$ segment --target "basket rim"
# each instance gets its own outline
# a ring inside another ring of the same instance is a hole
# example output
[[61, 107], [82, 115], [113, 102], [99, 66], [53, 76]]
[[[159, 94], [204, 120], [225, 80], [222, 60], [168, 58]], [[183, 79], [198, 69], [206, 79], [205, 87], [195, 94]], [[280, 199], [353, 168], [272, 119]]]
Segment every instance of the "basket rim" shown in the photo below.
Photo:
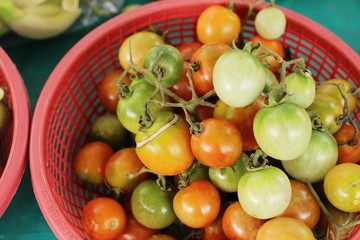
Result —
[[13, 120], [14, 128], [9, 156], [3, 173], [0, 179], [0, 191], [1, 195], [0, 200], [0, 217], [3, 215], [9, 205], [19, 186], [26, 167], [28, 152], [28, 142], [30, 127], [30, 105], [28, 93], [23, 80], [17, 68], [3, 48], [0, 47], [0, 69], [4, 70], [5, 77], [8, 81], [9, 90], [11, 94], [12, 110]]
[[[31, 124], [29, 153], [30, 159], [30, 167], [33, 189], [39, 206], [48, 224], [56, 236], [60, 239], [74, 239], [79, 237], [71, 225], [65, 218], [62, 211], [56, 202], [56, 198], [52, 195], [52, 188], [48, 183], [46, 173], [46, 159], [44, 159], [46, 148], [42, 137], [47, 137], [42, 126], [46, 125], [49, 121], [47, 114], [48, 109], [52, 107], [52, 103], [56, 90], [62, 83], [58, 80], [63, 78], [66, 73], [68, 66], [71, 66], [77, 58], [87, 51], [86, 47], [93, 46], [102, 36], [106, 35], [118, 26], [119, 22], [124, 23], [131, 22], [141, 16], [150, 15], [161, 12], [170, 7], [174, 8], [179, 7], [197, 5], [211, 5], [216, 4], [225, 5], [229, 2], [225, 0], [185, 0], [183, 1], [155, 1], [139, 7], [134, 11], [128, 12], [115, 16], [91, 31], [81, 39], [65, 54], [52, 71], [43, 88], [39, 96], [33, 115], [33, 123], [37, 124]], [[325, 36], [337, 45], [334, 44], [334, 48], [347, 52], [346, 58], [348, 62], [360, 61], [360, 56], [348, 45], [341, 39], [323, 26], [308, 18], [294, 11], [278, 6], [284, 11], [286, 15], [290, 14], [292, 19], [299, 21], [306, 22], [306, 28]], [[268, 5], [268, 3], [259, 4], [256, 9], [260, 9]], [[355, 69], [360, 76], [360, 65]], [[240, 6], [245, 3], [237, 1], [236, 5]], [[360, 230], [355, 236], [360, 237]]]

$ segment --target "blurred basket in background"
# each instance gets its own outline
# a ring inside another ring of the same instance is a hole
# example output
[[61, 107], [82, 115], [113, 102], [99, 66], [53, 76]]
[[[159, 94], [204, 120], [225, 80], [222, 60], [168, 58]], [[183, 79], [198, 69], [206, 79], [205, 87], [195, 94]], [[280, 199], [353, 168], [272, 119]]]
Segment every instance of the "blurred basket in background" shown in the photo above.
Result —
[[0, 166], [3, 170], [3, 172], [0, 176], [0, 218], [7, 208], [16, 192], [21, 181], [26, 165], [28, 154], [28, 145], [30, 125], [30, 107], [28, 94], [22, 78], [16, 67], [5, 51], [0, 47], [0, 87], [5, 90], [5, 95], [4, 100], [11, 110], [11, 118], [10, 122], [6, 127], [0, 136]]
[[[148, 4], [128, 13], [121, 14], [98, 27], [82, 39], [66, 54], [53, 71], [43, 88], [35, 109], [30, 140], [30, 164], [33, 188], [40, 207], [50, 227], [59, 239], [73, 239], [86, 238], [80, 223], [81, 210], [88, 199], [106, 190], [101, 188], [89, 193], [87, 189], [78, 182], [72, 167], [72, 162], [79, 148], [87, 141], [86, 137], [95, 118], [105, 111], [98, 98], [97, 89], [100, 82], [106, 73], [119, 66], [118, 55], [119, 46], [125, 38], [133, 33], [146, 29], [150, 26], [155, 26], [159, 29], [169, 31], [166, 37], [167, 42], [176, 46], [185, 41], [196, 40], [196, 22], [199, 15], [206, 7], [215, 4], [227, 5], [230, 1], [222, 0], [186, 0], [182, 1], [159, 1]], [[342, 78], [347, 79], [354, 85], [360, 86], [360, 59], [358, 54], [339, 38], [325, 28], [311, 20], [290, 10], [282, 8], [287, 17], [287, 27], [286, 32], [280, 39], [283, 44], [290, 49], [292, 56], [304, 58], [315, 79], [322, 81], [331, 78]], [[244, 36], [246, 40], [254, 35], [254, 22], [250, 20], [244, 28]], [[237, 2], [235, 10], [241, 18], [245, 17], [248, 7], [245, 3]], [[360, 108], [359, 103], [354, 113], [358, 125], [360, 118]], [[358, 239], [360, 235], [359, 225], [350, 239]], [[257, 11], [269, 4], [262, 4], [255, 9]]]

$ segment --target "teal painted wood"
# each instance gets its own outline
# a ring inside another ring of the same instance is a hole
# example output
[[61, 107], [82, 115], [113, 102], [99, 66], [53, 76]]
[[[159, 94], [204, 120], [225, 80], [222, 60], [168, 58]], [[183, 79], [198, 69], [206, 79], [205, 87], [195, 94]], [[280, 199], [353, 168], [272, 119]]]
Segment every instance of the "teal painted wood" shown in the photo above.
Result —
[[[7, 52], [17, 66], [21, 74], [28, 89], [31, 107], [33, 110], [40, 92], [47, 78], [57, 63], [66, 52], [83, 36], [91, 29], [85, 29], [70, 35], [66, 35], [43, 41], [29, 41], [25, 43], [5, 48]], [[360, 18], [360, 0], [347, 0], [343, 1], [333, 0], [326, 0], [322, 1], [316, 0], [276, 0], [276, 4], [290, 9], [306, 16], [327, 28], [341, 38], [360, 55], [360, 25], [357, 23]], [[39, 208], [32, 190], [29, 168], [28, 165], [19, 188], [10, 205], [3, 216], [0, 220], [0, 240], [4, 239], [15, 240], [30, 240], [34, 239], [41, 240], [49, 240], [56, 239], [50, 228], [44, 218]], [[125, 0], [125, 6], [134, 3], [143, 4], [151, 1], [141, 0]]]

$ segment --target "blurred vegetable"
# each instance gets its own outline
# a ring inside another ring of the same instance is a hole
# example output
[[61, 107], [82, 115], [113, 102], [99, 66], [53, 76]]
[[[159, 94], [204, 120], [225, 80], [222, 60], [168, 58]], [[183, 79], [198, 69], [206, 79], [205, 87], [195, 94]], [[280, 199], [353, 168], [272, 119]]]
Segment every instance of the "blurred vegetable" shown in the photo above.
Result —
[[8, 31], [9, 33], [9, 28], [0, 18], [0, 38], [3, 34], [4, 36]]
[[[48, 0], [44, 1], [36, 0], [29, 1], [21, 0], [0, 0], [0, 18], [9, 28], [9, 29], [22, 36], [33, 39], [43, 39], [55, 36], [61, 34], [71, 26], [80, 15], [82, 11], [79, 5], [79, 0]], [[18, 6], [24, 6], [23, 8]]]

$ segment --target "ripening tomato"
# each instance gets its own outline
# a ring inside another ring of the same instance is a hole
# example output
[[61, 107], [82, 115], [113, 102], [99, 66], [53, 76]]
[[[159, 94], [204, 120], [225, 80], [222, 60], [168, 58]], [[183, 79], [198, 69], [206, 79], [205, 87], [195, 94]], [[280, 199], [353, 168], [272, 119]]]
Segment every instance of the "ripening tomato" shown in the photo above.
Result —
[[93, 184], [104, 184], [105, 178], [105, 167], [107, 161], [113, 153], [111, 146], [103, 142], [96, 141], [88, 143], [81, 147], [75, 158], [74, 163], [74, 169], [76, 176], [80, 179]]
[[[263, 46], [265, 47], [272, 52], [280, 56], [278, 57], [284, 58], [284, 51], [283, 47], [281, 43], [278, 39], [266, 39], [262, 37], [259, 35], [254, 35], [253, 37], [249, 39], [249, 42], [252, 42], [252, 45], [259, 43]], [[280, 62], [277, 60], [272, 56], [267, 56], [259, 59], [261, 60], [259, 61], [265, 61], [270, 65], [266, 66], [273, 72], [277, 72], [280, 67]], [[258, 54], [258, 55], [266, 53], [265, 50], [260, 50]]]
[[212, 42], [221, 42], [230, 45], [235, 38], [240, 34], [241, 28], [241, 21], [238, 15], [228, 8], [223, 6], [217, 5], [213, 5], [206, 8], [200, 15], [197, 21], [196, 30], [197, 35], [200, 41], [205, 44]]
[[88, 202], [85, 206], [82, 211], [81, 218], [81, 223], [84, 230], [92, 239], [99, 240], [108, 240], [113, 239], [121, 235], [124, 231], [126, 227], [127, 220], [126, 215], [123, 206], [115, 200], [111, 198], [103, 197], [98, 197]]
[[310, 228], [306, 224], [299, 220], [294, 218], [288, 217], [276, 217], [269, 220], [260, 227], [257, 234], [256, 240], [278, 240], [282, 239], [291, 240], [297, 240], [301, 239], [306, 240], [315, 240], [314, 234]]
[[254, 102], [247, 106], [243, 107], [232, 107], [225, 103], [220, 99], [217, 102], [213, 114], [215, 118], [221, 118], [226, 119], [236, 125], [240, 132], [242, 137], [243, 145], [243, 151], [252, 151], [258, 149], [259, 147], [255, 139], [253, 131], [253, 123], [255, 116], [259, 109], [263, 108], [263, 104], [264, 96], [260, 95]]
[[193, 73], [191, 77], [193, 82], [194, 88], [198, 96], [202, 96], [214, 89], [213, 80], [213, 70], [215, 63], [222, 54], [226, 52], [231, 50], [231, 47], [223, 43], [217, 42], [211, 42], [206, 44], [205, 44], [196, 51], [193, 54], [190, 60], [190, 63], [193, 68], [198, 68], [198, 70]]
[[360, 212], [360, 165], [353, 163], [343, 163], [335, 166], [329, 170], [325, 176], [323, 184], [325, 194], [330, 203], [337, 208], [343, 211], [348, 212]]
[[213, 222], [217, 217], [220, 211], [221, 205], [220, 194], [216, 187], [210, 182], [206, 180], [201, 179], [194, 181], [188, 186], [178, 191], [175, 195], [173, 202], [174, 211], [177, 217], [186, 225], [193, 228], [201, 228], [207, 226]]
[[[120, 77], [124, 70], [120, 69], [114, 69], [106, 74], [99, 84], [98, 91], [99, 100], [109, 112], [114, 113], [116, 113], [116, 110], [119, 99], [118, 90], [118, 82]], [[126, 74], [123, 80], [124, 83], [130, 83], [130, 79], [129, 78]]]
[[124, 231], [116, 240], [140, 240], [145, 239], [151, 236], [160, 232], [160, 230], [156, 229], [152, 229], [145, 226], [139, 223], [134, 217], [130, 211], [126, 216], [127, 218], [127, 222], [126, 227]]
[[298, 219], [305, 223], [311, 230], [318, 224], [320, 217], [321, 210], [319, 204], [308, 188], [305, 184], [297, 180], [292, 179], [290, 180], [292, 192], [291, 199], [289, 205], [284, 212], [277, 216], [291, 217]]
[[[139, 66], [143, 66], [145, 57], [149, 50], [156, 46], [165, 44], [163, 38], [159, 35], [153, 32], [147, 31], [141, 31], [128, 36], [121, 45], [119, 49], [118, 56], [120, 64], [124, 70], [130, 65], [130, 61], [132, 60], [134, 64]], [[130, 70], [128, 73], [135, 74], [135, 70]]]
[[255, 218], [246, 213], [240, 205], [239, 201], [233, 202], [226, 208], [222, 218], [222, 227], [225, 234], [228, 239], [245, 240], [255, 240], [258, 229], [266, 222], [266, 220]]
[[[331, 96], [337, 99], [341, 104], [344, 108], [345, 103], [345, 99], [346, 99], [347, 104], [349, 112], [352, 113], [355, 109], [357, 105], [358, 98], [355, 92], [356, 88], [348, 81], [344, 79], [340, 79], [336, 78], [337, 79], [330, 79], [320, 85], [317, 89], [317, 93], [322, 94], [326, 94]], [[345, 98], [343, 98], [340, 92], [340, 91], [344, 94]], [[338, 87], [334, 85], [334, 84], [338, 85]]]
[[137, 155], [134, 147], [129, 147], [127, 148], [123, 148], [111, 155], [106, 164], [105, 173], [105, 178], [108, 185], [113, 189], [117, 191], [126, 192], [131, 192], [137, 184], [149, 177], [149, 173], [146, 172], [142, 173], [138, 173], [144, 165], [140, 160]]
[[183, 65], [183, 71], [181, 77], [179, 81], [169, 88], [169, 90], [176, 94], [177, 96], [187, 101], [189, 101], [192, 97], [192, 93], [189, 81], [186, 74], [187, 74], [190, 64], [186, 62], [184, 62]]
[[225, 235], [222, 225], [222, 221], [224, 210], [221, 210], [217, 217], [211, 224], [204, 227], [203, 229], [203, 233], [202, 240], [228, 240], [228, 239]]
[[264, 38], [269, 39], [276, 39], [280, 37], [285, 31], [286, 25], [286, 17], [283, 11], [279, 8], [275, 7], [273, 5], [269, 6], [262, 9], [256, 14], [255, 21], [255, 28], [256, 32]]
[[189, 62], [194, 52], [202, 46], [203, 45], [199, 42], [195, 41], [188, 41], [180, 44], [180, 46], [178, 46], [178, 49], [182, 56], [184, 60], [185, 61]]
[[219, 118], [210, 118], [203, 120], [200, 124], [200, 132], [192, 134], [191, 139], [191, 148], [194, 155], [196, 159], [206, 166], [211, 167], [224, 168], [230, 166], [236, 162], [240, 156], [242, 152], [242, 138], [240, 133], [236, 126], [227, 120]]
[[[355, 126], [347, 122], [342, 124], [341, 128], [334, 134], [334, 136], [338, 144], [338, 155], [337, 164], [349, 162], [352, 163], [356, 163], [360, 162], [360, 134], [358, 134], [357, 139], [354, 139], [355, 131]], [[353, 140], [357, 140], [357, 143], [353, 145], [347, 144], [343, 144], [345, 143]]]
[[257, 112], [254, 119], [253, 129], [255, 138], [260, 148], [268, 155], [279, 160], [292, 160], [304, 153], [310, 141], [312, 133], [312, 124], [309, 115], [304, 109], [297, 105], [292, 103], [285, 103], [287, 102], [274, 106], [264, 107]]
[[150, 127], [145, 129], [145, 131], [141, 131], [136, 134], [136, 153], [145, 166], [155, 173], [167, 176], [179, 174], [188, 169], [194, 160], [194, 156], [191, 150], [190, 140], [191, 136], [188, 125], [182, 118], [170, 111], [161, 111], [154, 114], [154, 121]]

